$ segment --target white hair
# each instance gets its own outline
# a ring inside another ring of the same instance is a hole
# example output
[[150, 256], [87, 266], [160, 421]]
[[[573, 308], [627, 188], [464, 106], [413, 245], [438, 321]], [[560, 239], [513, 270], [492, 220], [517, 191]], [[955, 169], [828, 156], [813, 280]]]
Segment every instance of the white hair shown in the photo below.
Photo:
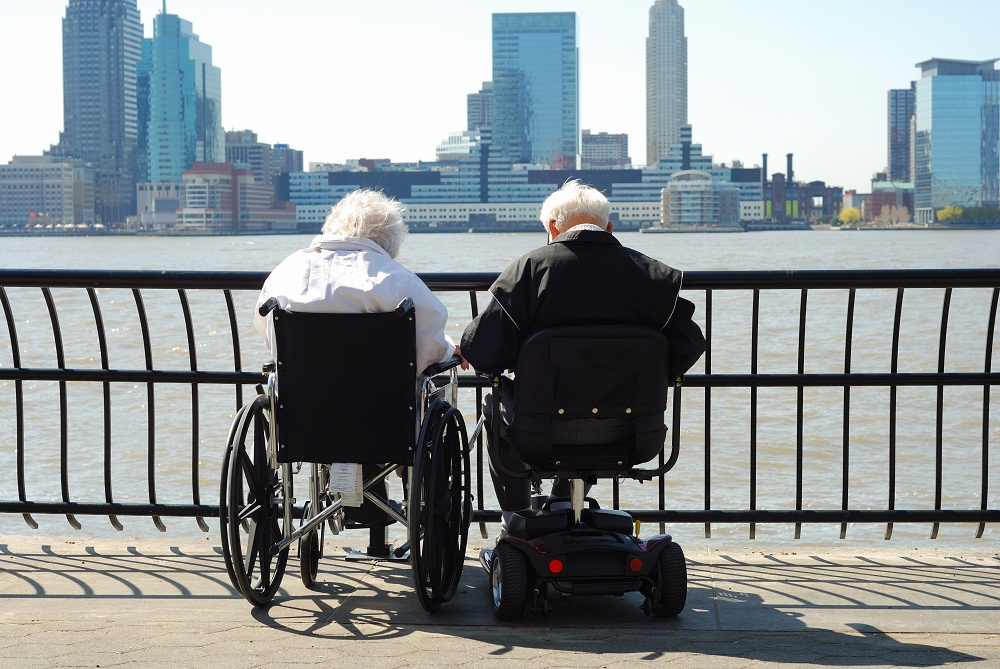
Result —
[[369, 189], [359, 189], [347, 195], [330, 210], [322, 229], [323, 234], [337, 234], [349, 237], [368, 239], [378, 244], [393, 258], [397, 256], [407, 231], [407, 226], [402, 217], [404, 205], [380, 192]]
[[539, 218], [544, 226], [551, 221], [555, 221], [560, 230], [564, 221], [579, 213], [587, 213], [599, 219], [604, 224], [608, 224], [610, 213], [610, 204], [608, 200], [601, 192], [594, 188], [583, 184], [577, 179], [566, 180], [563, 186], [549, 196], [542, 205]]

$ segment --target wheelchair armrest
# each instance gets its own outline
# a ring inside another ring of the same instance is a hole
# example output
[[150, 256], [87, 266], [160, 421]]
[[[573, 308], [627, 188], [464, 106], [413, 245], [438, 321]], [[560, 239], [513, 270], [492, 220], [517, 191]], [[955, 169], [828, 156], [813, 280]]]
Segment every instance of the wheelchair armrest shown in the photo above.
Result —
[[451, 369], [461, 364], [461, 358], [458, 356], [454, 356], [447, 361], [435, 363], [429, 366], [424, 370], [424, 374], [428, 376], [435, 376]]
[[265, 302], [261, 304], [258, 311], [261, 317], [267, 316], [268, 314], [279, 306], [278, 300], [274, 297], [269, 297]]

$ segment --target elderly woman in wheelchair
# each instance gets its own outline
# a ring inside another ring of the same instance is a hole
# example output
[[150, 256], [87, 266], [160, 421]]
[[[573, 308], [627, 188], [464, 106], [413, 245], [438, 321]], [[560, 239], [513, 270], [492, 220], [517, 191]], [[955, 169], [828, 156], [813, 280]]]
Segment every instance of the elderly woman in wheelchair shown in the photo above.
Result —
[[[370, 526], [368, 557], [409, 557], [420, 602], [428, 610], [436, 610], [453, 596], [460, 580], [472, 510], [468, 437], [461, 414], [457, 410], [457, 367], [467, 367], [458, 348], [443, 333], [448, 311], [418, 277], [394, 260], [406, 231], [401, 204], [373, 191], [355, 191], [331, 210], [320, 236], [281, 263], [267, 279], [259, 297], [255, 325], [264, 335], [273, 356], [255, 398], [239, 410], [231, 428], [223, 463], [220, 496], [220, 523], [224, 558], [233, 586], [253, 605], [269, 604], [280, 587], [291, 545], [297, 542], [302, 582], [309, 587], [316, 580], [326, 526], [336, 533], [350, 526]], [[407, 528], [406, 542], [392, 550], [387, 542], [385, 526], [396, 521]], [[385, 482], [392, 473], [402, 473], [403, 505], [388, 499]], [[293, 494], [293, 475], [308, 465], [308, 486], [300, 505]]]

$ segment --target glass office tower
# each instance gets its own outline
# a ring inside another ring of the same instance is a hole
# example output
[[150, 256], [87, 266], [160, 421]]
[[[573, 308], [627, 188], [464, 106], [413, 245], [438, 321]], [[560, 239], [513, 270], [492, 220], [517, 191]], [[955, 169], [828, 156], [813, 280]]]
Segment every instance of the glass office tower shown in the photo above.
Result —
[[916, 95], [914, 81], [909, 89], [891, 89], [888, 93], [887, 120], [887, 130], [888, 144], [887, 159], [888, 177], [890, 181], [903, 182], [912, 182], [911, 157], [911, 126], [915, 112], [915, 105]]
[[676, 0], [657, 0], [649, 11], [649, 35], [646, 41], [646, 105], [647, 165], [654, 165], [662, 158], [668, 155], [671, 146], [680, 143], [680, 127], [688, 124], [687, 40], [684, 34], [684, 10]]
[[914, 208], [917, 222], [934, 222], [934, 211], [950, 205], [967, 207], [1000, 205], [1000, 72], [993, 67], [998, 59], [978, 62], [940, 59], [934, 59], [917, 64], [923, 75], [916, 83]]
[[52, 153], [60, 156], [81, 159], [95, 167], [95, 207], [98, 220], [107, 224], [118, 224], [135, 211], [135, 151], [137, 138], [136, 111], [136, 64], [139, 59], [143, 32], [136, 0], [69, 0], [63, 22], [63, 75], [64, 129]]
[[493, 13], [492, 40], [493, 78], [493, 149], [505, 152], [512, 162], [545, 164], [555, 169], [577, 168], [579, 149], [579, 61], [575, 12], [559, 13]]
[[154, 17], [154, 37], [142, 41], [142, 54], [137, 73], [140, 160], [140, 180], [153, 183], [176, 183], [182, 181], [182, 173], [196, 162], [225, 162], [225, 139], [221, 119], [221, 73], [219, 68], [212, 65], [212, 49], [195, 35], [191, 23], [172, 14], [162, 13]]

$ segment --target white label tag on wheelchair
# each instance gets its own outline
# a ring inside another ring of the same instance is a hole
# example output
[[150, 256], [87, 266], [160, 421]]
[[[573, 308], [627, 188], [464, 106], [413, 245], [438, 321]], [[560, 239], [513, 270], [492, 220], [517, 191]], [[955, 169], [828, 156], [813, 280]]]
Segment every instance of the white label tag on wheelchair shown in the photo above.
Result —
[[341, 495], [343, 506], [360, 507], [363, 502], [363, 487], [362, 466], [357, 463], [332, 463], [330, 467], [330, 491]]

